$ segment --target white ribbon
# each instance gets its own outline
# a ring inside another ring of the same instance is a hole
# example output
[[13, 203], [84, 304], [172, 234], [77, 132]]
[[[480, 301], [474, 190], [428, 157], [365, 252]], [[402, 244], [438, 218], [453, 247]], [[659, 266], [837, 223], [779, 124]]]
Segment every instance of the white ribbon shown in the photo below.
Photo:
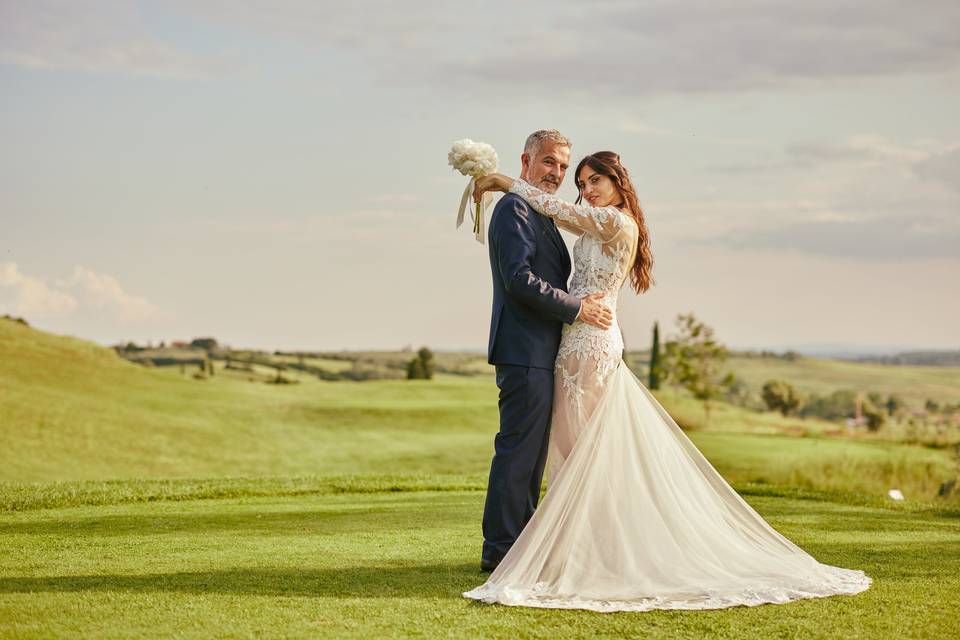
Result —
[[[481, 198], [481, 205], [477, 211], [476, 207], [470, 207], [470, 216], [476, 229], [475, 238], [480, 244], [484, 244], [485, 225], [484, 214], [486, 210], [492, 204], [492, 194], [486, 191]], [[456, 222], [456, 228], [460, 227], [465, 219], [465, 215], [468, 204], [473, 204], [473, 194], [475, 183], [475, 178], [471, 177], [461, 199]], [[479, 217], [479, 225], [477, 225], [477, 214]]]

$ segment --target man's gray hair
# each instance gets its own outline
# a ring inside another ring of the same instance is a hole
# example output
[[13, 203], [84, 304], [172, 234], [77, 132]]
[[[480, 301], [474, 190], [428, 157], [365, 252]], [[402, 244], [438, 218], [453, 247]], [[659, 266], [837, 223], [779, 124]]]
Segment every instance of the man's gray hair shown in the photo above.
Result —
[[558, 131], [554, 129], [547, 129], [545, 130], [539, 130], [529, 135], [525, 143], [523, 153], [527, 154], [533, 157], [538, 154], [544, 141], [549, 141], [561, 146], [571, 147], [572, 145], [569, 139], [564, 136]]

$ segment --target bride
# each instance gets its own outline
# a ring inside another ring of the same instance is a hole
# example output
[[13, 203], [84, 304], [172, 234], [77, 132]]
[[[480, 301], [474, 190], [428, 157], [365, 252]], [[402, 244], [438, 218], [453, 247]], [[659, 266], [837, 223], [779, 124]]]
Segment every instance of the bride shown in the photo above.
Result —
[[[710, 609], [857, 593], [868, 589], [872, 580], [862, 572], [822, 564], [774, 530], [720, 476], [622, 360], [623, 340], [614, 314], [614, 323], [606, 330], [578, 321], [564, 327], [555, 367], [555, 391], [548, 459], [549, 488], [540, 506], [486, 583], [462, 595], [485, 602], [534, 607], [586, 609], [604, 612], [661, 609]], [[577, 234], [570, 294], [579, 297], [599, 293], [615, 314], [618, 292], [628, 276], [638, 294], [650, 287], [651, 254], [643, 214], [627, 172], [614, 152], [598, 152], [583, 158], [574, 174], [581, 195], [573, 205], [523, 182], [497, 173], [478, 180], [474, 196], [478, 198], [486, 191], [514, 192], [566, 230]]]

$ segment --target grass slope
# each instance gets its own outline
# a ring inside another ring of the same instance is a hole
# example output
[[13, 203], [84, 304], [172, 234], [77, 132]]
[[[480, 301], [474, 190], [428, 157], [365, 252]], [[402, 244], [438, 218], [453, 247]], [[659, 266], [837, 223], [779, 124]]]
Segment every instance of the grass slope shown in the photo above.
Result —
[[[197, 380], [174, 369], [153, 369], [127, 363], [111, 351], [83, 341], [52, 335], [0, 320], [0, 436], [7, 446], [0, 448], [0, 482], [16, 482], [283, 475], [415, 473], [483, 475], [488, 468], [497, 420], [497, 390], [491, 378], [444, 376], [432, 381], [321, 382], [303, 375], [298, 385], [251, 384], [243, 374], [233, 375], [221, 370], [210, 380]], [[949, 452], [889, 443], [814, 437], [829, 424], [749, 412], [727, 404], [715, 410], [710, 430], [689, 432], [691, 439], [730, 481], [790, 484], [817, 490], [850, 490], [882, 495], [890, 488], [899, 488], [910, 498], [932, 499], [941, 483], [957, 475]], [[698, 427], [703, 413], [695, 402], [663, 392], [664, 403], [682, 425]]]
[[815, 393], [825, 396], [838, 389], [880, 393], [885, 396], [895, 394], [906, 400], [911, 407], [920, 408], [928, 398], [943, 403], [955, 403], [960, 401], [960, 367], [934, 367], [889, 365], [851, 362], [807, 357], [801, 357], [792, 361], [775, 357], [748, 357], [738, 356], [730, 359], [728, 366], [752, 388], [759, 390], [766, 381], [773, 379], [786, 380], [805, 393]]
[[365, 384], [346, 382], [325, 383], [308, 379], [297, 385], [252, 384], [244, 378], [219, 373], [209, 380], [195, 380], [176, 371], [146, 368], [123, 361], [107, 349], [0, 321], [0, 438], [9, 445], [0, 449], [0, 480], [27, 481], [153, 477], [327, 473], [400, 470], [461, 473], [464, 464], [480, 464], [480, 442], [490, 445], [490, 425], [496, 425], [496, 389], [492, 385], [454, 376], [430, 382], [387, 381]]

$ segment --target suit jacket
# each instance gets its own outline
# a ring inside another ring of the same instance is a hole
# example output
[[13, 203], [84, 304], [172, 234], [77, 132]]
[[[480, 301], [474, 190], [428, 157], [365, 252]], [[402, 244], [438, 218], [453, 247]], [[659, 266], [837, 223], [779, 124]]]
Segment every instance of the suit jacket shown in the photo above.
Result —
[[491, 217], [489, 232], [489, 253], [493, 283], [493, 304], [488, 349], [488, 362], [497, 365], [517, 365], [553, 370], [563, 323], [572, 323], [579, 312], [581, 301], [567, 292], [567, 283], [571, 270], [569, 253], [553, 221], [535, 211], [519, 196], [509, 193], [498, 202]]

